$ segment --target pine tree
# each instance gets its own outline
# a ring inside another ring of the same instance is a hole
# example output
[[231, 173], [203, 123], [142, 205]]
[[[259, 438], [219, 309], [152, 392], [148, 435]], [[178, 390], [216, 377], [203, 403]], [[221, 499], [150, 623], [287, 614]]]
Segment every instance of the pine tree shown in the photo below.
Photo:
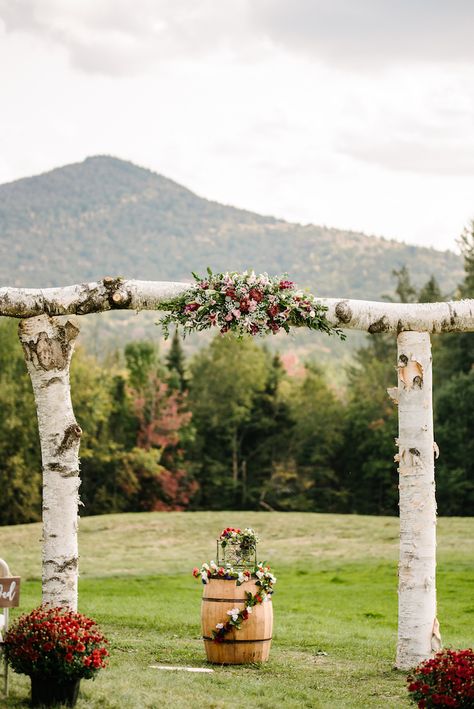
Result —
[[427, 303], [443, 302], [446, 298], [442, 293], [439, 285], [434, 275], [432, 275], [425, 285], [421, 288], [418, 294], [418, 302]]
[[392, 274], [397, 280], [397, 285], [395, 289], [399, 302], [404, 303], [416, 302], [418, 294], [413, 284], [412, 285], [408, 268], [404, 265], [399, 270], [393, 269]]
[[170, 374], [169, 383], [172, 388], [176, 388], [183, 393], [187, 388], [187, 382], [185, 360], [184, 352], [178, 332], [176, 327], [171, 343], [171, 347], [166, 357], [166, 363]]
[[474, 220], [472, 220], [459, 239], [459, 243], [464, 259], [465, 278], [459, 289], [462, 298], [474, 298]]

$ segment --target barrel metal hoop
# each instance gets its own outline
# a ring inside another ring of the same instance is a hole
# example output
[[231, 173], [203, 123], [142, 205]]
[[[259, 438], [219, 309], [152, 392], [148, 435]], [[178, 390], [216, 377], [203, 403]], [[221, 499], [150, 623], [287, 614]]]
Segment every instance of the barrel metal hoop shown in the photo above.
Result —
[[[216, 602], [237, 603], [247, 603], [247, 599], [238, 598], [240, 599], [224, 598], [218, 598], [202, 597], [202, 601], [209, 602]], [[271, 598], [268, 598], [268, 601], [271, 601]]]
[[[251, 643], [268, 642], [272, 640], [272, 637], [269, 638], [248, 640], [237, 639], [235, 640], [218, 640], [218, 644], [224, 643], [228, 644], [243, 643]], [[211, 641], [215, 642], [213, 637], [203, 636], [203, 640]]]

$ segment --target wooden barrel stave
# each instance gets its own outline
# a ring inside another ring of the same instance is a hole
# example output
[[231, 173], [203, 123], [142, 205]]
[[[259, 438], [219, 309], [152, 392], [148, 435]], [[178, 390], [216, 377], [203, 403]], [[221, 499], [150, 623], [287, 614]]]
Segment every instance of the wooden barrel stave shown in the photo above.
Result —
[[252, 612], [247, 620], [243, 621], [240, 630], [233, 630], [226, 634], [223, 642], [218, 643], [210, 639], [217, 623], [225, 623], [228, 618], [227, 611], [235, 607], [242, 609], [246, 606], [245, 592], [257, 593], [259, 588], [253, 580], [236, 587], [235, 580], [211, 579], [204, 587], [201, 613], [202, 623], [202, 632], [208, 661], [217, 664], [236, 664], [259, 663], [268, 660], [271, 644], [273, 624], [273, 613], [271, 597], [266, 601], [253, 607]]

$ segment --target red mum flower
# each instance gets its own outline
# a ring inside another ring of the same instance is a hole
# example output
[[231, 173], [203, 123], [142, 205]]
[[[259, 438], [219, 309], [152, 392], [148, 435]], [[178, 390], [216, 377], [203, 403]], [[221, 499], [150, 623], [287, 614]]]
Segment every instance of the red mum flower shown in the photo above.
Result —
[[252, 288], [249, 292], [249, 297], [253, 300], [257, 302], [261, 302], [262, 301], [264, 296], [263, 295], [258, 289], [254, 288]]

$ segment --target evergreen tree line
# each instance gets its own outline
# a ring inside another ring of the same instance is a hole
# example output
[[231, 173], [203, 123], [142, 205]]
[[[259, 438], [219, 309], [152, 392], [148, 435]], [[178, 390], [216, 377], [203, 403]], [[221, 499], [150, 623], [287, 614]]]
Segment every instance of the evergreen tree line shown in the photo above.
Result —
[[[187, 362], [177, 333], [164, 360], [151, 342], [134, 342], [102, 364], [79, 348], [72, 359], [71, 384], [75, 414], [84, 432], [81, 445], [81, 515], [144, 510], [233, 509], [291, 510], [396, 515], [398, 508], [398, 478], [394, 457], [398, 412], [385, 391], [396, 383], [396, 339], [391, 335], [370, 335], [348, 370], [346, 386], [338, 388], [317, 364], [307, 363], [299, 375], [288, 376], [280, 358], [248, 338], [242, 341], [219, 336]], [[441, 453], [436, 466], [438, 509], [443, 515], [474, 515], [474, 333], [433, 336], [435, 437]], [[34, 402], [14, 322], [8, 319], [0, 322], [0, 525], [37, 521], [41, 513], [41, 484], [40, 455]], [[396, 295], [399, 302], [433, 302], [446, 299], [433, 277], [418, 291], [411, 282], [408, 269], [393, 272], [397, 280]], [[461, 237], [466, 271], [457, 296], [474, 298], [474, 225]]]

